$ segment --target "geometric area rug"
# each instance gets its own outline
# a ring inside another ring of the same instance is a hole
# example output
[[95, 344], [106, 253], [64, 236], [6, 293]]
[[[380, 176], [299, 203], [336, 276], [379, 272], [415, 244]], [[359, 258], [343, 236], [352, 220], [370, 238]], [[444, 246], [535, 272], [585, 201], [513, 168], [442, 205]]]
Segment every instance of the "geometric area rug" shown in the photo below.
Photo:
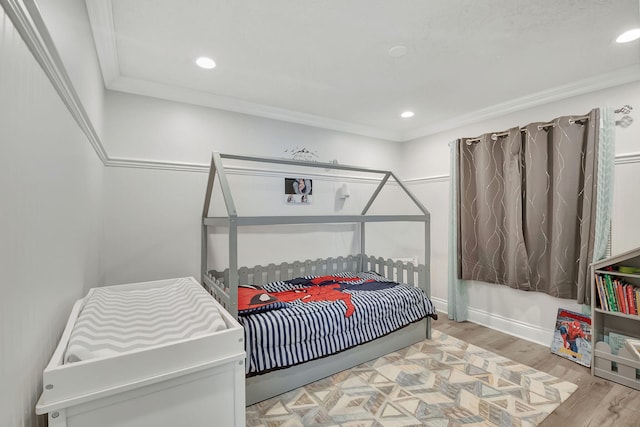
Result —
[[535, 427], [576, 390], [575, 385], [432, 329], [432, 338], [308, 385], [253, 405], [246, 408], [246, 422], [248, 427], [338, 426], [351, 427], [412, 426], [457, 427], [496, 426], [505, 427]]

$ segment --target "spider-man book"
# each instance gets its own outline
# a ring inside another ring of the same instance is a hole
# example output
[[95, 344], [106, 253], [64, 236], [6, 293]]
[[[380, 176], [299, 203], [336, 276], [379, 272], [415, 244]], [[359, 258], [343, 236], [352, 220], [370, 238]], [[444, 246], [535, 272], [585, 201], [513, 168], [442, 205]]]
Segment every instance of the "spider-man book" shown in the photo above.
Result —
[[578, 313], [563, 309], [559, 309], [555, 326], [553, 340], [551, 346], [551, 352], [585, 366], [590, 367], [592, 350], [591, 341], [591, 318], [587, 315]]

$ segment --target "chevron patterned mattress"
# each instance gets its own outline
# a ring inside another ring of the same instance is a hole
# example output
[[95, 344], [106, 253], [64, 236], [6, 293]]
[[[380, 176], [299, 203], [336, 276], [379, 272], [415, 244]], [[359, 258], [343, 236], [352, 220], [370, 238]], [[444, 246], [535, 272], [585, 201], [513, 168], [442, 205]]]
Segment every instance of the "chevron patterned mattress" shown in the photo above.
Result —
[[191, 277], [177, 279], [171, 284], [143, 289], [121, 289], [117, 286], [93, 289], [86, 297], [86, 301], [76, 321], [65, 353], [64, 362], [69, 363], [101, 357], [110, 357], [123, 353], [155, 346], [164, 345], [201, 336], [225, 329], [226, 325], [211, 296]]

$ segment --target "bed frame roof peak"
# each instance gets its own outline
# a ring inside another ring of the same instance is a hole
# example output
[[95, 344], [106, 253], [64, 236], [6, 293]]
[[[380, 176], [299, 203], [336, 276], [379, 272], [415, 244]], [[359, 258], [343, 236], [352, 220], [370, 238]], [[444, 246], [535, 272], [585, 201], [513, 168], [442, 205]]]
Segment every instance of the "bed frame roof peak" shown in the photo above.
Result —
[[[397, 221], [429, 221], [430, 213], [424, 206], [396, 175], [392, 171], [367, 168], [333, 163], [304, 161], [291, 159], [267, 158], [240, 155], [226, 154], [213, 151], [202, 215], [204, 225], [214, 225], [232, 221], [240, 225], [259, 225], [327, 223], [364, 222]], [[223, 159], [229, 159], [242, 161], [326, 169], [340, 170], [352, 172], [361, 172], [382, 175], [381, 180], [362, 211], [360, 215], [289, 216], [249, 216], [239, 217], [233, 199], [227, 177]], [[391, 177], [396, 182], [419, 210], [423, 214], [413, 215], [367, 215], [368, 211]], [[216, 174], [218, 176], [227, 214], [226, 218], [217, 218], [209, 217], [209, 211]]]

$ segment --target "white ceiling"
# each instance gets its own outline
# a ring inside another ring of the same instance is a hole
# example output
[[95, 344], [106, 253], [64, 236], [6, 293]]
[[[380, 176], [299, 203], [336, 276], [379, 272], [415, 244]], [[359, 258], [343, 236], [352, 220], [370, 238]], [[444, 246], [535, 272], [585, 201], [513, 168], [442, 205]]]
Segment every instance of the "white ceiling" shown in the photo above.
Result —
[[[106, 88], [190, 103], [398, 141], [409, 139], [539, 104], [640, 79], [640, 40], [623, 45], [613, 42], [622, 30], [640, 26], [639, 0], [267, 0], [86, 0]], [[192, 61], [202, 54], [214, 58], [218, 67], [209, 71], [197, 68]], [[392, 58], [387, 51], [397, 45], [407, 46], [407, 55]], [[400, 112], [409, 109], [417, 113], [413, 119], [401, 119]]]

